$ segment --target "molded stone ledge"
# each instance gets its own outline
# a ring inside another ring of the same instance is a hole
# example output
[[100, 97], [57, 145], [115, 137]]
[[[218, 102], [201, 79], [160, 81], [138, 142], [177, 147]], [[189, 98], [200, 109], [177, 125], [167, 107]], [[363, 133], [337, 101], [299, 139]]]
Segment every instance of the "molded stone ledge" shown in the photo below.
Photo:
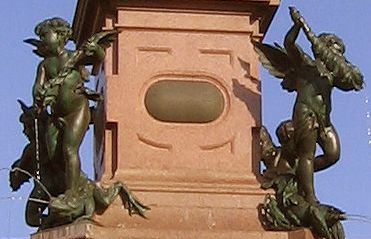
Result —
[[79, 223], [62, 226], [52, 229], [50, 229], [31, 235], [31, 239], [109, 239], [176, 239], [193, 239], [197, 238], [202, 239], [222, 239], [226, 238], [235, 239], [309, 239], [315, 239], [309, 229], [299, 229], [295, 231], [287, 232], [255, 231], [246, 232], [238, 231], [174, 231], [172, 230], [162, 231], [150, 229], [126, 229], [125, 227], [117, 228], [102, 227], [88, 222]]

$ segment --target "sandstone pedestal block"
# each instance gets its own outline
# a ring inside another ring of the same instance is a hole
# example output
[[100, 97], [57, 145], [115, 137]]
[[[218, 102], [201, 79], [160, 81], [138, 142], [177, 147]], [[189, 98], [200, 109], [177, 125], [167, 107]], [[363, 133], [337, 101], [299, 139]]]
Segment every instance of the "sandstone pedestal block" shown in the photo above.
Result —
[[47, 238], [54, 233], [60, 238], [271, 238], [311, 238], [307, 231], [300, 230], [296, 232], [265, 232], [258, 219], [259, 205], [263, 202], [265, 193], [260, 187], [259, 158], [259, 127], [261, 123], [261, 102], [258, 58], [251, 41], [262, 39], [279, 4], [279, 0], [208, 0], [172, 1], [116, 0], [97, 1], [79, 0], [74, 21], [74, 37], [78, 45], [95, 32], [103, 30], [115, 30], [119, 31], [117, 41], [107, 51], [104, 66], [94, 66], [93, 70], [96, 75], [96, 88], [105, 98], [98, 104], [94, 119], [95, 153], [95, 178], [103, 184], [109, 184], [118, 180], [126, 183], [141, 201], [153, 209], [147, 213], [148, 219], [127, 216], [118, 200], [101, 215], [96, 215], [94, 219], [101, 227], [89, 224], [76, 224], [37, 234], [33, 238]]
[[253, 231], [248, 232], [244, 231], [207, 231], [209, 232], [192, 230], [185, 234], [175, 230], [167, 230], [167, 231], [147, 229], [127, 229], [123, 227], [119, 228], [102, 227], [86, 222], [68, 225], [67, 225], [37, 233], [32, 236], [31, 239], [56, 239], [54, 238], [63, 239], [197, 239], [222, 239], [226, 238], [237, 239], [316, 239], [308, 229], [300, 229], [293, 231], [284, 233], [280, 232], [275, 232]]

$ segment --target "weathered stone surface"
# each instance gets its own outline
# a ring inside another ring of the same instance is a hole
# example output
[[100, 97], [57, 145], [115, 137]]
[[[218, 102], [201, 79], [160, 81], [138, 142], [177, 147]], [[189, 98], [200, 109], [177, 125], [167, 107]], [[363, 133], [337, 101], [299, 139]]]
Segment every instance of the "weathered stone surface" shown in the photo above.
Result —
[[203, 231], [189, 230], [182, 233], [176, 230], [159, 230], [142, 228], [128, 229], [123, 226], [114, 228], [110, 227], [102, 227], [86, 222], [83, 223], [71, 224], [33, 234], [31, 239], [96, 239], [173, 239], [175, 238], [180, 239], [193, 239], [197, 238], [208, 239], [225, 239], [223, 238], [239, 239], [315, 239], [308, 229], [299, 229], [290, 233], [286, 232], [243, 231], [232, 231], [228, 230], [220, 231]]
[[[254, 129], [261, 125], [261, 107], [258, 60], [250, 40], [262, 38], [279, 4], [277, 0], [243, 1], [193, 1], [105, 1], [104, 5], [99, 1], [79, 0], [74, 24], [77, 43], [81, 42], [93, 32], [103, 29], [120, 31], [117, 42], [107, 52], [104, 68], [94, 67], [97, 74], [97, 88], [104, 96], [104, 101], [98, 106], [95, 128], [95, 161], [96, 177], [103, 184], [122, 179], [144, 203], [151, 207], [147, 220], [125, 215], [117, 202], [101, 215], [96, 215], [94, 219], [102, 225], [96, 233], [103, 233], [104, 238], [268, 238], [296, 239], [283, 232], [265, 232], [258, 219], [258, 206], [263, 200], [265, 192], [260, 189], [259, 160], [259, 132]], [[146, 95], [156, 82], [170, 79], [181, 81], [191, 81], [197, 84], [209, 84], [217, 89], [220, 99], [218, 105], [222, 110], [208, 123], [193, 123], [189, 120], [183, 123], [159, 121], [149, 114], [146, 105]]]

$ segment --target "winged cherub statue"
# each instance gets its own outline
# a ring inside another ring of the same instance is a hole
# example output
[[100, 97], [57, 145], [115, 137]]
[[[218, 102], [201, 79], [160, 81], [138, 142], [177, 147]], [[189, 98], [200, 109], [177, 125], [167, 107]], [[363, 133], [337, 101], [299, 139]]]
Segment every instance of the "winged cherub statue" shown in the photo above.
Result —
[[[32, 176], [37, 184], [29, 196], [26, 212], [26, 221], [31, 226], [38, 226], [43, 229], [69, 223], [83, 219], [91, 219], [96, 211], [106, 209], [119, 195], [130, 214], [138, 214], [143, 217], [145, 212], [149, 208], [139, 202], [123, 183], [117, 182], [109, 188], [104, 188], [87, 178], [81, 170], [80, 164], [79, 149], [91, 120], [91, 111], [89, 105], [89, 100], [100, 101], [100, 94], [85, 87], [84, 83], [88, 80], [89, 74], [85, 66], [100, 64], [104, 60], [105, 50], [116, 39], [117, 31], [105, 31], [96, 33], [75, 50], [66, 49], [66, 45], [72, 35], [72, 29], [66, 21], [60, 18], [52, 18], [43, 21], [36, 26], [35, 33], [39, 39], [28, 39], [24, 41], [31, 44], [37, 48], [33, 51], [42, 58], [38, 66], [36, 77], [33, 88], [33, 106], [29, 107], [21, 103], [23, 112], [21, 120], [25, 127], [24, 131], [30, 142], [26, 147], [20, 159], [13, 164], [10, 179], [12, 190], [18, 190], [22, 184]], [[48, 206], [48, 215], [43, 214], [45, 207]]]
[[[294, 7], [290, 7], [290, 14], [294, 24], [285, 36], [283, 49], [277, 44], [271, 45], [255, 42], [255, 48], [264, 67], [275, 77], [282, 79], [281, 86], [289, 92], [295, 91], [297, 95], [293, 111], [294, 143], [298, 161], [296, 176], [298, 181], [299, 191], [306, 201], [312, 204], [318, 202], [313, 185], [313, 172], [323, 170], [337, 162], [340, 156], [340, 145], [338, 135], [330, 119], [331, 105], [331, 94], [333, 87], [344, 91], [361, 90], [363, 86], [363, 76], [357, 67], [351, 64], [344, 56], [345, 47], [341, 39], [335, 35], [326, 33], [315, 35], [299, 12]], [[314, 59], [304, 52], [295, 42], [299, 34], [301, 29], [311, 44]], [[324, 154], [315, 157], [316, 146], [318, 142]]]
[[76, 189], [80, 174], [80, 160], [78, 151], [90, 121], [90, 115], [89, 100], [95, 100], [99, 99], [99, 94], [88, 89], [84, 85], [84, 81], [88, 81], [88, 75], [85, 65], [99, 64], [104, 59], [105, 53], [104, 49], [112, 42], [117, 32], [111, 31], [101, 32], [94, 35], [79, 48], [75, 51], [67, 50], [65, 46], [72, 36], [72, 30], [67, 22], [59, 18], [51, 18], [40, 23], [35, 27], [35, 32], [39, 39], [28, 39], [24, 41], [38, 47], [34, 52], [43, 58], [38, 67], [36, 78], [33, 88], [34, 107], [38, 113], [42, 112], [46, 107], [50, 107], [51, 114], [47, 126], [46, 141], [49, 158], [53, 158], [58, 154], [62, 154], [65, 163], [66, 179], [66, 188], [72, 190]]

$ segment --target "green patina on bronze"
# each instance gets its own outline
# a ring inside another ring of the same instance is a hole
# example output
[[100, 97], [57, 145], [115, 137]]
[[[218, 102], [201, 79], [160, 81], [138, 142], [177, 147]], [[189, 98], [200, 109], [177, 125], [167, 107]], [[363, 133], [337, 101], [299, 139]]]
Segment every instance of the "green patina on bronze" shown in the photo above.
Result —
[[151, 85], [146, 93], [145, 100], [145, 106], [149, 114], [156, 119], [163, 122], [182, 123], [208, 123], [217, 119], [223, 112], [225, 104], [222, 92], [214, 85], [208, 82], [202, 81], [170, 80], [161, 80]]
[[[255, 49], [263, 66], [275, 77], [282, 79], [282, 88], [290, 92], [296, 91], [296, 99], [293, 111], [292, 120], [283, 123], [277, 128], [278, 137], [282, 146], [278, 148], [274, 146], [267, 131], [263, 128], [261, 136], [262, 158], [267, 167], [264, 176], [268, 181], [263, 184], [263, 188], [272, 188], [276, 191], [275, 196], [268, 196], [264, 206], [262, 215], [264, 224], [270, 229], [281, 229], [304, 226], [312, 228], [315, 233], [328, 239], [341, 239], [345, 237], [339, 220], [345, 219], [343, 212], [331, 206], [320, 204], [316, 197], [313, 182], [315, 172], [329, 168], [337, 162], [340, 156], [340, 141], [337, 133], [330, 119], [331, 107], [331, 92], [335, 88], [345, 91], [360, 91], [363, 87], [363, 76], [357, 67], [352, 64], [344, 57], [345, 47], [341, 39], [335, 35], [324, 33], [317, 36], [312, 31], [304, 19], [294, 7], [290, 7], [290, 13], [294, 24], [288, 32], [284, 41], [284, 48], [277, 44], [271, 45], [254, 42]], [[314, 59], [303, 51], [295, 42], [301, 30], [311, 44]], [[315, 156], [317, 143], [321, 148], [324, 154]]]
[[324, 204], [308, 202], [300, 191], [298, 184], [298, 159], [294, 141], [294, 129], [292, 120], [288, 120], [281, 123], [277, 128], [276, 133], [281, 146], [279, 147], [275, 146], [267, 129], [263, 126], [260, 132], [260, 140], [262, 160], [266, 168], [263, 173], [265, 181], [262, 185], [262, 189], [274, 189], [275, 195], [267, 194], [260, 212], [263, 226], [269, 230], [293, 230], [302, 227], [308, 227], [318, 236], [328, 239], [346, 239], [341, 221], [346, 219], [346, 214], [342, 211], [332, 206]]
[[[33, 177], [36, 182], [26, 206], [26, 221], [29, 225], [43, 229], [73, 222], [82, 219], [91, 219], [96, 210], [105, 209], [120, 194], [124, 204], [129, 211], [129, 214], [136, 213], [143, 217], [145, 211], [149, 208], [140, 203], [122, 183], [118, 182], [106, 190], [88, 179], [81, 170], [79, 152], [79, 148], [91, 121], [91, 110], [89, 106], [89, 100], [100, 101], [102, 96], [98, 93], [85, 87], [84, 83], [88, 81], [89, 73], [85, 67], [87, 65], [96, 65], [101, 63], [105, 56], [105, 49], [116, 39], [117, 31], [107, 31], [96, 33], [75, 51], [64, 48], [72, 35], [72, 30], [67, 22], [59, 18], [52, 18], [44, 21], [37, 25], [35, 32], [39, 39], [28, 39], [24, 41], [36, 47], [35, 53], [42, 58], [37, 70], [36, 79], [33, 88], [33, 107], [28, 107], [20, 101], [23, 112], [20, 119], [24, 126], [24, 132], [30, 142], [25, 148], [20, 159], [13, 163], [10, 175], [10, 185], [14, 191], [18, 190], [24, 182]], [[48, 214], [43, 213], [48, 206]]]

